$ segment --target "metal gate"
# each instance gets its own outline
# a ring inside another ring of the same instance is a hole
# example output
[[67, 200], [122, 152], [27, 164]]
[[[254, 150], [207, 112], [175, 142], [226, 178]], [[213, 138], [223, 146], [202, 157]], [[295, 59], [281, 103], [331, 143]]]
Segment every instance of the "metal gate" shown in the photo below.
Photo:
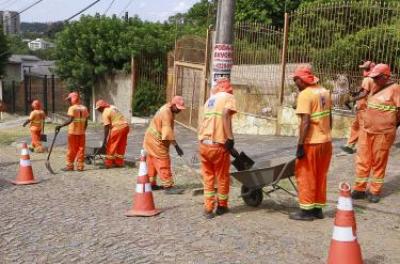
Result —
[[207, 93], [207, 77], [208, 71], [210, 31], [208, 31], [206, 38], [187, 36], [177, 41], [174, 54], [174, 90], [173, 94], [183, 96], [185, 101], [186, 109], [176, 116], [175, 121], [191, 129], [197, 129], [198, 125], [199, 110], [204, 103]]

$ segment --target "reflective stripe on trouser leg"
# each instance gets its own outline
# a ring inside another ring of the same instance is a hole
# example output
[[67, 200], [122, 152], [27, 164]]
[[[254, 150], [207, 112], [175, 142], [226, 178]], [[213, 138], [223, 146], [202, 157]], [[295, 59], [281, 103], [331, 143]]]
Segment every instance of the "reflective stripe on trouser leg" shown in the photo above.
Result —
[[366, 191], [369, 176], [372, 166], [372, 153], [370, 149], [372, 148], [372, 140], [371, 135], [362, 129], [360, 129], [359, 134], [358, 144], [356, 158], [356, 175], [354, 184], [353, 189], [359, 191]]
[[[228, 206], [228, 202], [229, 186], [230, 179], [229, 175], [230, 159], [228, 151], [223, 146], [219, 145], [208, 145], [200, 144], [200, 150], [201, 168], [204, 181], [204, 192], [211, 195], [214, 191], [215, 182], [217, 179], [218, 185], [218, 191], [219, 195], [218, 204], [221, 206]], [[215, 195], [211, 196], [206, 196], [205, 194], [204, 198], [205, 202], [204, 206], [206, 211], [210, 212], [214, 209], [215, 205]]]
[[82, 170], [84, 169], [84, 161], [85, 155], [84, 157], [85, 149], [85, 135], [79, 135], [78, 138], [79, 145], [77, 155], [77, 169]]
[[331, 158], [332, 148], [331, 141], [326, 143], [316, 144], [307, 144], [303, 146], [306, 154], [304, 158], [296, 161], [295, 173], [299, 192], [299, 208], [306, 210], [310, 210], [316, 208], [321, 208], [325, 206], [326, 202], [326, 180]]
[[115, 152], [116, 157], [115, 164], [119, 166], [123, 166], [125, 157], [127, 143], [127, 139], [129, 132], [129, 127], [125, 127], [125, 128], [120, 129], [120, 132], [118, 136], [117, 141], [116, 154]]
[[156, 178], [157, 180], [157, 173], [156, 169], [154, 165], [153, 159], [151, 155], [147, 155], [146, 160], [147, 168], [148, 172], [149, 180], [152, 186], [157, 185]]
[[370, 186], [369, 190], [372, 194], [379, 195], [381, 192], [383, 186], [385, 174], [390, 152], [390, 148], [394, 142], [396, 135], [395, 133], [389, 133], [387, 134], [383, 134], [375, 135], [375, 139], [373, 143], [372, 170], [371, 168]]
[[77, 155], [79, 144], [78, 146], [77, 137], [78, 136], [74, 135], [68, 134], [68, 138], [67, 151], [66, 158], [67, 168], [72, 169], [74, 168], [74, 165], [75, 159]]
[[153, 164], [158, 175], [161, 180], [164, 187], [164, 188], [168, 188], [173, 186], [174, 184], [172, 176], [170, 161], [170, 157], [165, 158], [161, 158], [151, 157], [152, 163]]
[[211, 150], [211, 147], [201, 144], [200, 145], [200, 154], [201, 168], [201, 172], [203, 177], [203, 181], [204, 185], [203, 184], [204, 192], [204, 210], [207, 212], [211, 212], [214, 210], [215, 204], [215, 178], [213, 168], [213, 164], [210, 159], [209, 157], [210, 155], [209, 150]]
[[214, 166], [216, 175], [217, 176], [218, 196], [218, 206], [228, 207], [228, 201], [230, 186], [230, 177], [229, 173], [230, 163], [230, 155], [228, 151], [227, 152], [223, 146], [219, 151], [220, 152], [219, 156], [220, 156], [217, 162]]

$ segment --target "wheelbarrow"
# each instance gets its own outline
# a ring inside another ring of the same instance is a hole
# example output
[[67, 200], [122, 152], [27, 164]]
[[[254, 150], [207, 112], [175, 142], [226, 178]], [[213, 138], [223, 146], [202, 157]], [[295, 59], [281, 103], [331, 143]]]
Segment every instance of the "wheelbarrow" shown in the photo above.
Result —
[[104, 163], [103, 155], [105, 155], [105, 149], [98, 146], [87, 146], [85, 149], [85, 163], [89, 165], [91, 164], [96, 165], [96, 160], [102, 160]]
[[[241, 189], [241, 196], [246, 205], [254, 207], [259, 206], [262, 202], [264, 193], [267, 195], [277, 190], [282, 190], [293, 196], [297, 196], [297, 189], [291, 178], [294, 174], [295, 162], [295, 158], [288, 161], [284, 161], [280, 160], [272, 160], [264, 162], [265, 163], [256, 164], [254, 168], [247, 170], [232, 172], [231, 176], [242, 184]], [[288, 179], [296, 192], [294, 193], [278, 184], [283, 179]]]

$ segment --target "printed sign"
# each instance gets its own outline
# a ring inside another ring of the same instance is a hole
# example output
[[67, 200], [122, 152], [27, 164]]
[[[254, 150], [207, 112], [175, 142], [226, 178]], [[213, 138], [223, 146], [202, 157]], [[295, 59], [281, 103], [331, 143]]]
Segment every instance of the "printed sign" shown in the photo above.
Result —
[[216, 44], [214, 48], [213, 59], [213, 76], [214, 82], [218, 77], [223, 76], [229, 76], [233, 65], [233, 46], [229, 44]]

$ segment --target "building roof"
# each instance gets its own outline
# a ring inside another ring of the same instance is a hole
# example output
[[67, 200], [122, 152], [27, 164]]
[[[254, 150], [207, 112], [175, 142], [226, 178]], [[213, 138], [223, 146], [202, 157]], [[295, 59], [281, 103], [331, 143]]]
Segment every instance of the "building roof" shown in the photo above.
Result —
[[22, 55], [14, 54], [10, 56], [8, 60], [9, 63], [17, 63], [19, 64], [25, 62], [37, 62], [41, 60], [37, 56], [29, 55]]
[[55, 65], [55, 61], [40, 61], [36, 63], [35, 63], [31, 69], [31, 71], [30, 69], [32, 75], [42, 75], [40, 76], [46, 75], [50, 76], [51, 75], [56, 73], [54, 73]]

